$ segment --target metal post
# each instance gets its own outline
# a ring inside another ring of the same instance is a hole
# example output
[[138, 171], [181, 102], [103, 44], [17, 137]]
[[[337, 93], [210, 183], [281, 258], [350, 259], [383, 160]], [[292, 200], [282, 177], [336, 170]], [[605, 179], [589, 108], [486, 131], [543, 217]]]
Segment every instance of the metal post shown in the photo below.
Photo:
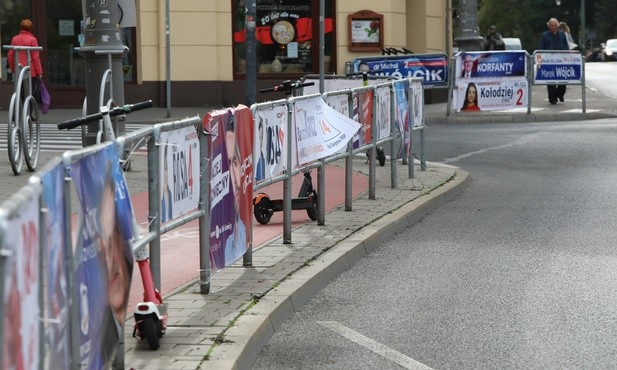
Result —
[[393, 138], [390, 142], [390, 156], [391, 184], [391, 188], [393, 189], [397, 188], [397, 162], [395, 158], [397, 157], [395, 143], [396, 134], [398, 130], [394, 123], [394, 117], [396, 117], [396, 107], [395, 100], [394, 81], [390, 85], [390, 115], [391, 119], [390, 130], [390, 136]]
[[478, 25], [477, 14], [478, 9], [477, 4], [477, 0], [467, 0], [459, 2], [459, 11], [460, 9], [459, 36], [455, 39], [460, 50], [464, 50], [469, 51], [482, 49], [483, 38], [480, 34]]
[[[87, 114], [99, 113], [99, 88], [104, 71], [108, 68], [106, 55], [98, 55], [94, 52], [101, 49], [119, 51], [123, 51], [127, 48], [122, 44], [121, 29], [118, 27], [120, 16], [117, 0], [100, 1], [96, 0], [87, 0], [84, 17], [86, 21], [84, 33], [84, 45], [79, 48], [79, 52], [85, 60], [86, 72], [86, 82]], [[124, 105], [124, 92], [122, 66], [123, 53], [114, 53], [112, 67], [113, 92], [114, 100], [117, 105]], [[96, 134], [98, 130], [98, 123], [89, 123], [83, 142], [84, 146], [94, 145], [96, 141]], [[124, 133], [124, 126], [123, 122], [115, 128], [117, 137]]]
[[[210, 220], [210, 186], [211, 170], [209, 157], [210, 147], [209, 133], [205, 132], [205, 128], [199, 127], [200, 155], [200, 172], [203, 176], [200, 176], [200, 197], [199, 206], [203, 213], [199, 220], [200, 268], [200, 294], [208, 294], [210, 289], [211, 281], [210, 250], [209, 232]], [[249, 259], [252, 255], [252, 242], [245, 256], [245, 266], [246, 264], [247, 254], [249, 254]]]
[[286, 171], [286, 177], [283, 183], [284, 188], [283, 203], [283, 215], [284, 219], [283, 232], [283, 244], [292, 244], [291, 236], [292, 232], [291, 228], [292, 220], [291, 214], [292, 210], [292, 190], [291, 186], [292, 176], [292, 135], [291, 135], [293, 127], [292, 120], [293, 115], [292, 113], [295, 103], [288, 100], [288, 109], [287, 132], [287, 145], [286, 152], [287, 156]]
[[369, 165], [369, 199], [376, 199], [376, 166], [377, 144], [377, 115], [375, 114], [377, 107], [375, 96], [375, 90], [374, 85], [371, 90], [373, 94], [372, 105], [372, 109], [371, 134], [371, 138], [372, 146], [370, 150]]
[[147, 146], [148, 150], [147, 154], [148, 168], [148, 210], [149, 231], [157, 234], [149, 244], [150, 267], [152, 274], [154, 284], [156, 289], [161, 290], [161, 269], [160, 246], [161, 221], [160, 212], [160, 178], [159, 173], [160, 153], [158, 144], [160, 133], [160, 127], [156, 125], [152, 136], [148, 141]]
[[166, 117], [169, 118], [171, 117], [171, 65], [170, 67], [171, 60], [170, 53], [171, 55], [170, 44], [170, 4], [169, 0], [166, 0], [165, 4], [166, 20], [166, 58]]
[[[353, 151], [353, 139], [348, 142], [347, 149], [347, 156], [345, 160], [346, 163], [345, 168], [345, 211], [352, 211], [352, 206], [353, 190], [352, 186], [353, 170], [353, 160], [354, 156]], [[347, 95], [348, 101], [348, 112], [349, 118], [353, 119], [353, 93], [349, 91]]]
[[[324, 92], [324, 71], [325, 37], [324, 19], [325, 15], [325, 0], [320, 0], [319, 7], [319, 85], [319, 90], [322, 95]], [[318, 218], [317, 225], [325, 225], [325, 178], [326, 174], [325, 161], [321, 159], [321, 166], [317, 173], [318, 187]]]
[[246, 87], [245, 98], [247, 106], [251, 106], [256, 100], [256, 20], [256, 0], [249, 0], [246, 4], [246, 18], [245, 22], [247, 35], [246, 44], [246, 69], [245, 73], [246, 79]]
[[582, 112], [586, 114], [586, 86], [585, 65], [585, 59], [583, 56], [582, 59], [581, 73], [582, 87]]

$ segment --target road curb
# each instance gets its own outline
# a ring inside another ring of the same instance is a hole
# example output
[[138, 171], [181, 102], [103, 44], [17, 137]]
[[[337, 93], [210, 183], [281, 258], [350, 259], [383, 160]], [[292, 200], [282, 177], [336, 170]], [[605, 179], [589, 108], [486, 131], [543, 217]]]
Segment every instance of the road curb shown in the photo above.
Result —
[[580, 121], [603, 119], [617, 117], [616, 115], [602, 112], [581, 113], [571, 112], [573, 113], [535, 114], [528, 115], [523, 113], [509, 114], [510, 115], [498, 114], [464, 113], [458, 115], [444, 116], [427, 116], [425, 119], [427, 125], [435, 124], [456, 123], [485, 123], [489, 124], [500, 123], [519, 123], [542, 122]]
[[258, 303], [245, 311], [225, 333], [225, 339], [230, 341], [225, 344], [225, 358], [212, 358], [207, 364], [208, 369], [251, 369], [260, 351], [285, 321], [293, 316], [306, 302], [338, 276], [353, 266], [357, 261], [373, 251], [396, 234], [415, 224], [434, 210], [460, 195], [471, 184], [471, 177], [467, 172], [457, 169], [454, 175], [445, 183], [436, 187], [408, 203], [376, 220], [342, 241], [296, 272], [261, 298]]

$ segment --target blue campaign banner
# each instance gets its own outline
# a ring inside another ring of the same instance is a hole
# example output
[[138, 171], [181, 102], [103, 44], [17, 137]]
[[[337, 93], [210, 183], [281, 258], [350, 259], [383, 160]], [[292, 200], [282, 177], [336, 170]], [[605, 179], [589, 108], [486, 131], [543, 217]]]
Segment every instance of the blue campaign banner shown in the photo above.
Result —
[[578, 84], [582, 83], [582, 57], [580, 53], [539, 51], [535, 51], [533, 56], [534, 64], [534, 83], [539, 84]]
[[523, 51], [497, 51], [493, 52], [463, 52], [458, 54], [456, 60], [456, 79], [479, 78], [512, 77], [521, 77], [525, 76], [526, 68], [526, 53]]
[[69, 316], [69, 293], [67, 289], [68, 279], [65, 244], [66, 238], [65, 231], [66, 222], [71, 217], [67, 217], [64, 204], [65, 200], [63, 189], [66, 175], [64, 165], [58, 164], [48, 171], [41, 175], [41, 182], [43, 186], [43, 198], [45, 206], [48, 210], [45, 214], [44, 222], [42, 226], [45, 237], [47, 249], [45, 252], [47, 260], [46, 308], [49, 321], [46, 332], [47, 345], [49, 349], [48, 353], [49, 369], [65, 369], [70, 367]]
[[355, 72], [362, 71], [368, 71], [371, 75], [393, 77], [397, 79], [412, 77], [416, 77], [423, 78], [425, 86], [431, 86], [435, 87], [439, 86], [443, 87], [448, 85], [448, 60], [446, 55], [436, 54], [428, 54], [424, 55], [418, 54], [416, 55], [388, 56], [363, 58], [355, 59], [353, 63]]
[[119, 342], [126, 315], [133, 264], [132, 246], [133, 226], [133, 215], [130, 196], [119, 161], [115, 145], [111, 143], [100, 150], [83, 157], [71, 164], [71, 174], [79, 201], [80, 209], [76, 248], [76, 288], [79, 294], [80, 354], [80, 361], [83, 368], [97, 369], [110, 368]]

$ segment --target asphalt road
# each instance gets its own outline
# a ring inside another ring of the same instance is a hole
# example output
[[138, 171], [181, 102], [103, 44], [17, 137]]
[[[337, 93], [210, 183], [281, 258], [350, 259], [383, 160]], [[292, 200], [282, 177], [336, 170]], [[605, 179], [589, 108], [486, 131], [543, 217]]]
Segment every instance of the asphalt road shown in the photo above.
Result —
[[[437, 210], [416, 226], [399, 235], [363, 260], [308, 302], [297, 316], [285, 324], [258, 356], [254, 369], [336, 369], [347, 368], [370, 369], [428, 368], [485, 369], [522, 368], [531, 369], [582, 368], [617, 368], [617, 251], [615, 247], [617, 212], [617, 122], [612, 119], [585, 122], [514, 124], [444, 124], [431, 126], [427, 136], [428, 160], [452, 164], [469, 172], [474, 182], [462, 196]], [[617, 68], [617, 64], [608, 63], [596, 68]]]

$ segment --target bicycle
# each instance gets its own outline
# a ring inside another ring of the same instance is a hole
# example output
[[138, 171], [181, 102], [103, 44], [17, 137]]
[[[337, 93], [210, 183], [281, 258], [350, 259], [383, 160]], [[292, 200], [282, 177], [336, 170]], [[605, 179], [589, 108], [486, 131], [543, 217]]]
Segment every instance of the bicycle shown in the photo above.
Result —
[[[312, 178], [309, 170], [304, 173], [304, 178], [297, 198], [292, 198], [292, 210], [305, 209], [309, 218], [313, 221], [318, 220], [318, 194], [312, 184]], [[258, 193], [253, 200], [254, 207], [253, 212], [256, 220], [263, 225], [269, 223], [274, 212], [283, 211], [284, 203], [282, 199], [272, 199], [265, 193]], [[291, 82], [290, 80], [285, 80], [282, 84], [269, 88], [261, 89], [260, 92], [265, 93], [283, 91], [288, 96], [295, 95], [297, 89], [307, 86], [312, 86], [315, 82], [308, 82], [304, 83], [300, 81]]]
[[[134, 326], [133, 337], [138, 336], [141, 340], [146, 339], [151, 350], [155, 350], [159, 348], [160, 344], [159, 339], [165, 334], [168, 319], [167, 308], [163, 301], [161, 294], [155, 287], [152, 272], [150, 267], [148, 251], [143, 247], [138, 250], [133, 250], [133, 254], [138, 265], [142, 279], [142, 284], [144, 291], [144, 298], [143, 302], [138, 303], [134, 312], [134, 316], [135, 322]], [[115, 140], [111, 118], [123, 114], [128, 114], [135, 111], [148, 108], [153, 106], [152, 101], [148, 100], [134, 104], [127, 104], [123, 106], [114, 107], [110, 109], [105, 105], [100, 106], [100, 112], [69, 120], [58, 124], [58, 129], [72, 129], [90, 122], [101, 120], [103, 124], [101, 137], [107, 141], [111, 141]]]
[[[98, 107], [106, 106], [109, 110], [114, 104], [112, 70], [112, 55], [118, 55], [126, 53], [129, 48], [125, 46], [123, 50], [96, 50], [94, 54], [106, 54], [107, 58], [108, 68], [103, 72], [99, 88], [99, 96]], [[102, 139], [102, 135], [104, 131], [103, 127], [103, 123], [101, 119], [98, 120], [99, 126], [97, 133], [96, 144], [100, 143]], [[87, 96], [84, 100], [82, 107], [82, 115], [87, 116]], [[83, 143], [86, 133], [86, 128], [83, 124], [81, 127], [82, 131], [82, 141]], [[106, 86], [108, 86], [108, 94], [109, 98], [105, 101], [105, 96]]]
[[[11, 97], [8, 113], [7, 139], [8, 155], [14, 175], [19, 175], [22, 171], [24, 160], [29, 171], [35, 171], [38, 164], [40, 152], [40, 112], [37, 101], [32, 94], [32, 83], [30, 59], [31, 51], [42, 51], [43, 47], [33, 47], [6, 45], [2, 47], [7, 50], [15, 50], [14, 56], [16, 69], [18, 78], [14, 80], [14, 91]], [[27, 66], [22, 66], [18, 61], [20, 52], [27, 52]], [[24, 92], [24, 97], [22, 102], [22, 88]]]

